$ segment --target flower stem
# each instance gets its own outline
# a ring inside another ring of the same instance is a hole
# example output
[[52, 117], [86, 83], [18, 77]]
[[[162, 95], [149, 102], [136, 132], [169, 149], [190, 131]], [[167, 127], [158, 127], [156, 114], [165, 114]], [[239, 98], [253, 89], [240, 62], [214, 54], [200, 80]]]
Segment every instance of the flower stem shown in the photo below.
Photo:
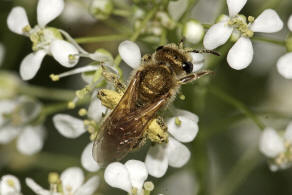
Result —
[[[129, 40], [132, 41], [136, 41], [139, 36], [141, 32], [146, 26], [148, 22], [154, 15], [158, 9], [158, 8], [157, 4], [151, 11], [149, 11], [140, 25], [136, 30], [130, 37]], [[120, 55], [117, 55], [115, 59], [114, 60], [115, 68], [118, 68], [116, 69], [120, 70], [119, 65], [121, 61], [121, 59]], [[121, 75], [121, 71], [119, 71], [120, 73]]]
[[68, 101], [74, 98], [75, 96], [75, 92], [70, 90], [63, 89], [59, 89], [47, 88], [36, 86], [23, 84], [19, 89], [19, 93], [35, 97], [46, 99], [55, 100]]
[[253, 169], [255, 169], [258, 164], [261, 160], [260, 156], [261, 156], [256, 148], [252, 147], [246, 151], [236, 163], [227, 176], [225, 180], [224, 179], [220, 185], [219, 186], [217, 190], [216, 188], [214, 194], [219, 195], [228, 195], [233, 194], [234, 190], [238, 187], [239, 187], [242, 182], [246, 179]]
[[233, 97], [227, 94], [223, 91], [215, 87], [209, 87], [209, 92], [214, 95], [220, 98], [227, 103], [235, 107], [249, 118], [257, 125], [259, 129], [263, 130], [265, 127], [265, 126], [259, 118], [251, 111], [241, 102]]
[[118, 16], [124, 17], [128, 17], [131, 16], [131, 12], [130, 12], [127, 10], [120, 9], [116, 9], [114, 10], [113, 10], [112, 14]]
[[266, 37], [261, 37], [255, 36], [251, 38], [254, 40], [256, 40], [270, 43], [282, 46], [285, 46], [285, 41], [279, 40], [274, 39]]
[[128, 36], [128, 34], [118, 34], [114, 35], [103, 35], [99, 36], [85, 37], [75, 38], [75, 41], [78, 43], [93, 43], [97, 42], [112, 41], [116, 41], [126, 39]]

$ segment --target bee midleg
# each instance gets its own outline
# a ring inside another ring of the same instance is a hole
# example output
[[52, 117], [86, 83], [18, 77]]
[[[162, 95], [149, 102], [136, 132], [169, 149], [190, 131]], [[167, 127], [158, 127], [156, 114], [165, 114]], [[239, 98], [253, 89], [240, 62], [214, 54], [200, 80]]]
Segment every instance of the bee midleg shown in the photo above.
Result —
[[204, 76], [215, 72], [211, 71], [212, 70], [204, 70], [202, 71], [189, 74], [184, 77], [181, 78], [177, 80], [177, 84], [180, 85], [188, 83], [198, 79]]
[[150, 121], [148, 126], [146, 130], [146, 134], [145, 136], [150, 139], [151, 142], [158, 143], [163, 143], [168, 141], [167, 125], [164, 122], [162, 117], [158, 116]]
[[104, 69], [103, 70], [102, 74], [106, 80], [112, 83], [113, 83], [114, 87], [117, 91], [117, 92], [122, 93], [124, 93], [126, 90], [126, 85], [120, 80], [118, 75], [108, 71]]

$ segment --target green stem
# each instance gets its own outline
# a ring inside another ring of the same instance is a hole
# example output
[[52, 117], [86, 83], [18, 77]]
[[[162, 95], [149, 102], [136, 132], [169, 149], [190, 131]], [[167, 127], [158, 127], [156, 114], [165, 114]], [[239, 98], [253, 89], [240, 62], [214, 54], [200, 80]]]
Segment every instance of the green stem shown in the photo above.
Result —
[[256, 40], [266, 42], [272, 43], [277, 45], [284, 46], [286, 45], [285, 42], [286, 41], [278, 40], [266, 37], [261, 37], [255, 36], [251, 38], [254, 40]]
[[257, 116], [251, 111], [241, 102], [233, 97], [227, 94], [223, 91], [215, 87], [209, 87], [209, 92], [214, 95], [220, 98], [227, 103], [233, 106], [243, 113], [244, 114], [254, 122], [259, 128], [259, 129], [263, 130], [265, 127], [265, 126]]
[[220, 185], [219, 185], [218, 189], [215, 189], [214, 195], [229, 195], [233, 194], [234, 190], [236, 190], [245, 179], [251, 172], [258, 165], [261, 160], [260, 156], [261, 156], [258, 151], [257, 148], [252, 147], [247, 150], [236, 163], [227, 176], [225, 180], [224, 179]]
[[128, 34], [119, 34], [115, 35], [103, 35], [99, 36], [85, 37], [75, 38], [75, 41], [78, 43], [93, 43], [98, 42], [113, 41], [117, 41], [125, 39], [128, 37]]
[[116, 9], [114, 10], [113, 10], [112, 14], [118, 16], [124, 17], [128, 17], [131, 16], [131, 12], [130, 12], [127, 10], [120, 9]]
[[[131, 36], [129, 39], [131, 41], [136, 41], [139, 36], [141, 32], [146, 26], [148, 22], [154, 15], [158, 9], [158, 8], [157, 4], [152, 10], [148, 12], [141, 24]], [[116, 68], [119, 70], [119, 65], [121, 61], [121, 59], [120, 55], [117, 55], [114, 61], [115, 67]]]
[[46, 99], [55, 100], [68, 101], [72, 100], [75, 96], [75, 91], [73, 91], [65, 89], [61, 89], [45, 88], [37, 86], [23, 84], [19, 89], [19, 93], [35, 97]]

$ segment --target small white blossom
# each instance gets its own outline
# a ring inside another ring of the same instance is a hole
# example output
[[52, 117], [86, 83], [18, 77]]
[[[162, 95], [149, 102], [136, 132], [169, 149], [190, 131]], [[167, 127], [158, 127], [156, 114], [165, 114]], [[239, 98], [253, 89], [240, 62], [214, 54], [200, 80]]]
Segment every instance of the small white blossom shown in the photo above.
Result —
[[12, 175], [5, 175], [1, 177], [0, 182], [0, 194], [3, 195], [21, 195], [21, 186], [19, 181], [18, 178]]
[[270, 164], [270, 168], [272, 171], [276, 171], [280, 169], [285, 169], [292, 166], [292, 122], [290, 122], [287, 127], [284, 133], [282, 133], [278, 132], [272, 128], [266, 128], [262, 133], [260, 137], [259, 144], [259, 149], [269, 160]]
[[239, 70], [246, 68], [251, 62], [253, 58], [253, 49], [250, 37], [252, 37], [255, 31], [256, 32], [273, 33], [281, 30], [283, 26], [283, 23], [278, 15], [275, 11], [271, 9], [267, 9], [262, 12], [255, 20], [251, 17], [247, 18], [249, 23], [247, 23], [246, 18], [238, 15], [240, 11], [244, 6], [248, 0], [227, 0], [227, 3], [229, 12], [229, 16], [222, 17], [221, 22], [214, 24], [207, 32], [205, 36], [203, 41], [205, 48], [210, 49], [214, 49], [222, 45], [227, 42], [233, 32], [240, 33], [239, 38], [233, 46], [228, 53], [227, 57], [227, 61], [230, 66], [234, 69]]
[[71, 25], [71, 24], [75, 24], [77, 25], [81, 23], [93, 23], [97, 20], [94, 17], [89, 14], [87, 9], [83, 6], [83, 2], [85, 4], [87, 3], [82, 1], [81, 2], [69, 1], [71, 2], [66, 2], [64, 9], [60, 17], [61, 17], [61, 20], [65, 22], [67, 25], [67, 23]]
[[200, 22], [196, 20], [192, 19], [192, 20], [187, 21], [185, 25], [184, 26], [183, 33], [183, 37], [185, 37], [188, 42], [195, 44], [199, 43], [202, 39], [204, 34], [204, 28]]
[[[280, 75], [287, 79], [292, 79], [292, 52], [290, 51], [279, 58], [277, 62], [277, 69]], [[288, 25], [288, 29], [292, 32], [292, 14], [289, 18], [287, 25]]]
[[173, 137], [169, 137], [168, 143], [164, 144], [156, 145], [150, 148], [146, 157], [145, 161], [149, 174], [155, 177], [159, 178], [163, 176], [166, 172], [169, 166], [177, 168], [184, 166], [190, 158], [191, 154], [188, 148], [180, 142], [187, 143], [193, 141], [196, 136], [198, 132], [198, 117], [194, 114], [187, 111], [176, 109], [176, 115], [167, 121], [168, 131]]
[[26, 155], [32, 155], [38, 152], [42, 149], [44, 141], [45, 135], [45, 131], [42, 125], [33, 126], [29, 123], [36, 118], [39, 114], [41, 110], [41, 105], [34, 100], [23, 96], [12, 100], [0, 100], [0, 144], [6, 144], [8, 143], [17, 137], [17, 141], [16, 143], [18, 151]]
[[[85, 177], [83, 171], [78, 167], [70, 167], [63, 171], [61, 175], [60, 176], [61, 186], [62, 192], [58, 191], [57, 192], [58, 188], [56, 187], [51, 190], [47, 190], [38, 185], [34, 180], [30, 178], [26, 178], [26, 184], [38, 195], [52, 195], [50, 194], [59, 195], [91, 195], [95, 192], [99, 185], [100, 180], [98, 176], [94, 176], [90, 177], [84, 184]], [[55, 184], [50, 184], [53, 185]]]
[[148, 173], [145, 165], [143, 162], [136, 160], [130, 160], [123, 164], [119, 162], [114, 162], [108, 165], [105, 170], [104, 177], [105, 180], [107, 184], [113, 187], [121, 189], [129, 193], [131, 195], [133, 191], [137, 191], [137, 195], [143, 195], [143, 185], [148, 176]]
[[[26, 13], [23, 7], [14, 7], [10, 12], [7, 19], [7, 23], [8, 27], [12, 32], [29, 37], [33, 44], [32, 48], [33, 52], [25, 57], [22, 61], [20, 65], [20, 74], [23, 80], [30, 80], [35, 76], [39, 69], [44, 57], [48, 54], [53, 56], [60, 64], [66, 67], [71, 67], [77, 64], [79, 57], [77, 56], [78, 50], [70, 43], [62, 40], [62, 36], [59, 30], [55, 28], [50, 27], [46, 27], [46, 25], [60, 15], [64, 7], [64, 0], [53, 0], [49, 1], [45, 0], [39, 0], [37, 7], [37, 18], [38, 24], [32, 29], [29, 24]], [[74, 59], [70, 59], [70, 56], [74, 56]], [[57, 42], [54, 44], [55, 40]]]

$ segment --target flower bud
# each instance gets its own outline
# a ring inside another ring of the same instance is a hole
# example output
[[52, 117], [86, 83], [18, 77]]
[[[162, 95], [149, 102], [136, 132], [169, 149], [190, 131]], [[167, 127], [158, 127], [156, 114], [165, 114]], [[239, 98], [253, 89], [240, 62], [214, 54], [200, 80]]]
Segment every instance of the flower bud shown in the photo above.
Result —
[[1, 71], [0, 74], [0, 99], [11, 98], [15, 96], [17, 94], [19, 86], [20, 86], [20, 81], [18, 77], [12, 73], [7, 72], [5, 71]]
[[90, 13], [98, 19], [104, 20], [108, 18], [112, 12], [113, 8], [113, 4], [111, 0], [92, 0], [90, 4], [89, 9]]
[[185, 37], [188, 42], [195, 44], [201, 41], [203, 37], [204, 33], [204, 27], [196, 20], [192, 19], [185, 23], [183, 30], [183, 37]]

